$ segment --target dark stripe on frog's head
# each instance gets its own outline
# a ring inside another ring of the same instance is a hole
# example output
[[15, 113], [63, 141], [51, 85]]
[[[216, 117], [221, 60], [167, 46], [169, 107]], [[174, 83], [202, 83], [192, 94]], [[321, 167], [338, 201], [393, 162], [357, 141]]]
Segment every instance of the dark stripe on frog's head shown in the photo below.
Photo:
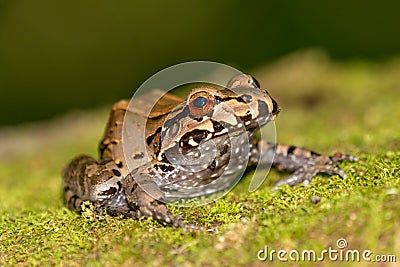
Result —
[[187, 106], [180, 105], [169, 114], [164, 122], [164, 123], [160, 129], [161, 135], [160, 141], [162, 142], [164, 139], [167, 133], [170, 138], [174, 138], [175, 136], [179, 135], [181, 124], [182, 119], [188, 117], [190, 112]]
[[155, 132], [147, 137], [146, 140], [147, 145], [150, 146], [154, 139], [157, 134], [161, 132], [162, 128], [160, 127], [158, 127]]

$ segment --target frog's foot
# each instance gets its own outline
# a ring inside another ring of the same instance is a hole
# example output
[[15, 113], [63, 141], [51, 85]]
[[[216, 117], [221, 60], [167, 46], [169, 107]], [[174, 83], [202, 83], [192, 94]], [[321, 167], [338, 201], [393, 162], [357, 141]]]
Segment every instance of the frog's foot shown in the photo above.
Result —
[[152, 218], [162, 224], [166, 226], [178, 227], [182, 228], [186, 230], [202, 230], [203, 227], [187, 223], [181, 220], [180, 216], [173, 215], [163, 202], [152, 197], [138, 187], [135, 191], [135, 194], [137, 198], [136, 204], [139, 217]]
[[108, 207], [98, 206], [100, 207], [95, 207], [94, 213], [101, 216], [102, 215], [109, 215], [114, 217], [118, 217], [129, 218], [138, 219], [139, 217], [137, 212], [123, 208], [117, 207]]
[[81, 198], [73, 193], [73, 191], [66, 187], [65, 194], [65, 198], [67, 207], [71, 209], [80, 213], [84, 212], [85, 210], [89, 210], [96, 216], [103, 216], [107, 215], [119, 217], [121, 216], [127, 218], [133, 218], [137, 219], [138, 217], [137, 213], [131, 210], [125, 208], [119, 207], [110, 207], [100, 204], [94, 203], [91, 201], [81, 199]]
[[320, 173], [324, 173], [329, 175], [333, 175], [337, 174], [342, 178], [346, 178], [347, 176], [344, 170], [341, 169], [336, 165], [343, 161], [350, 161], [354, 162], [359, 161], [357, 157], [340, 153], [336, 153], [332, 156], [327, 156], [319, 155], [316, 157], [311, 159], [305, 164], [301, 167], [295, 170], [293, 174], [288, 177], [281, 180], [275, 185], [273, 189], [275, 190], [279, 187], [286, 184], [292, 186], [302, 183], [307, 187], [316, 175]]
[[[168, 226], [179, 227], [190, 230], [200, 230], [202, 227], [186, 223], [177, 216], [174, 216], [162, 201], [163, 194], [152, 178], [146, 174], [146, 167], [141, 167], [136, 169], [125, 178], [124, 187], [127, 201], [132, 210], [136, 211], [138, 217], [152, 218], [162, 224]], [[140, 187], [137, 182], [140, 181]]]

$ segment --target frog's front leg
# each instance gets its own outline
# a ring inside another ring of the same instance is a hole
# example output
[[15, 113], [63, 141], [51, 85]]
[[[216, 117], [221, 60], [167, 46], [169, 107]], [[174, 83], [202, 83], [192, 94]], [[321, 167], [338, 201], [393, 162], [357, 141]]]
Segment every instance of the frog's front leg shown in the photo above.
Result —
[[355, 161], [359, 160], [355, 156], [337, 153], [331, 156], [321, 155], [310, 150], [297, 147], [280, 144], [274, 144], [260, 140], [254, 147], [251, 160], [254, 162], [258, 159], [260, 164], [270, 164], [273, 156], [272, 164], [278, 168], [279, 170], [293, 172], [291, 175], [281, 180], [275, 185], [274, 189], [276, 189], [280, 186], [286, 184], [292, 186], [301, 183], [307, 186], [318, 173], [323, 173], [331, 175], [336, 174], [343, 178], [347, 176], [344, 170], [341, 169], [336, 165], [343, 161]]
[[162, 224], [187, 229], [203, 229], [201, 227], [183, 222], [179, 217], [172, 214], [171, 212], [162, 201], [163, 194], [150, 175], [157, 175], [156, 172], [152, 166], [144, 165], [133, 170], [125, 179], [124, 188], [128, 203], [133, 209], [137, 210], [140, 217], [152, 218]]

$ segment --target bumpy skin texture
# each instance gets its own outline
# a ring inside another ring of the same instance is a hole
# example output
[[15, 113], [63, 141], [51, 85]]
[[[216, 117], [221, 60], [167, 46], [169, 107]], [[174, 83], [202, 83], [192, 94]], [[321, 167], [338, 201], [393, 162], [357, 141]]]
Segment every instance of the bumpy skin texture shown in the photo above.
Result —
[[[249, 166], [259, 163], [266, 166], [272, 163], [280, 170], [293, 172], [290, 176], [278, 182], [275, 189], [284, 184], [292, 186], [301, 183], [308, 185], [318, 173], [336, 174], [344, 178], [347, 174], [336, 165], [342, 161], [357, 161], [356, 157], [339, 153], [332, 156], [321, 155], [306, 149], [280, 144], [273, 144], [251, 138], [254, 132], [274, 118], [279, 111], [277, 104], [269, 95], [267, 91], [260, 89], [259, 82], [249, 75], [240, 75], [233, 78], [226, 87], [232, 90], [209, 87], [194, 88], [184, 103], [180, 104], [183, 100], [171, 95], [166, 95], [159, 103], [159, 108], [148, 117], [134, 116], [137, 129], [146, 124], [146, 149], [150, 156], [150, 162], [141, 162], [144, 152], [140, 150], [131, 155], [138, 165], [130, 172], [124, 157], [122, 146], [122, 125], [128, 109], [128, 101], [123, 100], [115, 104], [111, 112], [104, 136], [100, 145], [100, 161], [85, 155], [76, 157], [63, 171], [63, 182], [66, 205], [72, 210], [81, 211], [83, 201], [93, 202], [95, 213], [132, 218], [150, 217], [165, 225], [190, 229], [201, 229], [202, 227], [186, 223], [169, 211], [163, 202], [164, 193], [159, 189], [182, 184], [193, 187], [209, 183], [223, 174], [229, 161], [237, 161], [233, 165], [242, 168], [243, 154], [235, 154], [241, 144], [240, 139], [234, 140], [229, 138], [225, 132], [228, 128], [231, 135], [237, 135], [238, 128], [244, 128], [246, 139], [250, 138], [250, 153], [245, 154], [248, 160]], [[195, 173], [191, 170], [186, 170], [175, 165], [168, 159], [167, 154], [176, 155], [176, 151], [181, 151], [188, 158], [201, 148], [211, 147], [211, 143], [216, 146], [217, 155], [210, 165]], [[230, 111], [222, 107], [222, 103], [228, 106]], [[224, 190], [217, 187], [215, 191]]]

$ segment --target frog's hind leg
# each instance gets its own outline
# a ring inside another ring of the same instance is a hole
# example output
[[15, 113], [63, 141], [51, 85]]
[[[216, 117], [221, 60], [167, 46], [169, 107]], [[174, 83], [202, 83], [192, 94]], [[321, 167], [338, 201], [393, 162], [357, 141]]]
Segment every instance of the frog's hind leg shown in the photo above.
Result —
[[75, 158], [71, 162], [63, 171], [63, 183], [66, 206], [70, 209], [78, 212], [82, 212], [82, 204], [86, 201], [90, 201], [93, 205], [93, 213], [101, 215], [106, 213], [112, 216], [120, 216], [137, 218], [137, 213], [129, 209], [122, 189], [123, 178], [114, 162], [110, 161], [106, 162], [96, 160], [89, 156], [83, 155]]
[[96, 160], [88, 156], [83, 156], [75, 157], [64, 169], [62, 175], [63, 179], [64, 195], [66, 206], [70, 209], [76, 211], [81, 211], [81, 205], [86, 200], [82, 198], [87, 190], [85, 187], [86, 181], [88, 179], [85, 175], [85, 171], [86, 167], [95, 164], [97, 164]]

